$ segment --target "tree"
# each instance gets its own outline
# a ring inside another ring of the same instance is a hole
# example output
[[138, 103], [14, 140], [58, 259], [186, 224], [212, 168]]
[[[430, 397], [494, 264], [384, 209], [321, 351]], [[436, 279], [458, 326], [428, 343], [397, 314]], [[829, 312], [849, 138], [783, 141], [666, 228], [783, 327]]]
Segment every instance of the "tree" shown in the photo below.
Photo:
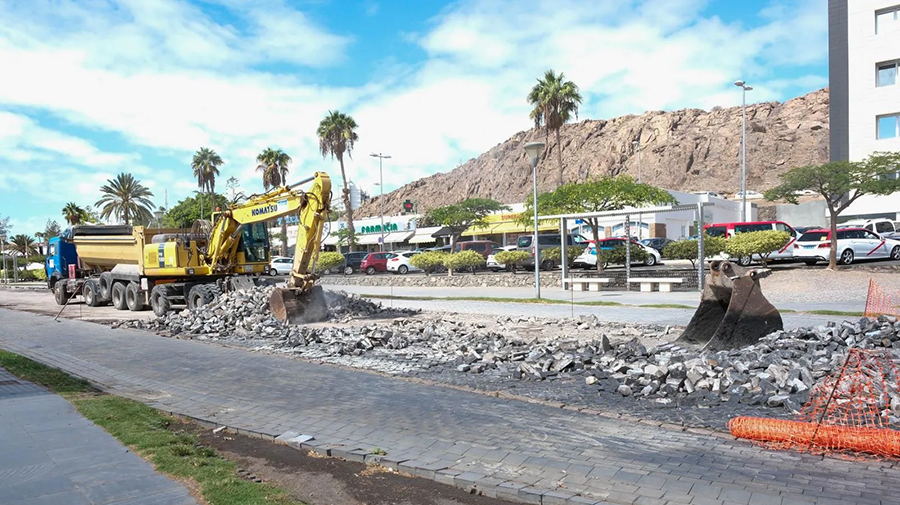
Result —
[[747, 257], [751, 258], [755, 255], [759, 255], [764, 267], [770, 254], [784, 247], [790, 240], [790, 236], [787, 232], [775, 230], [739, 233], [725, 241], [725, 251], [730, 257], [737, 258]]
[[236, 177], [233, 176], [228, 178], [226, 182], [226, 188], [231, 192], [230, 200], [230, 204], [233, 205], [237, 203], [239, 199], [238, 197], [239, 181]]
[[[562, 247], [552, 247], [554, 248], [549, 248], [541, 252], [541, 259], [551, 260], [556, 264], [561, 264]], [[576, 246], [568, 246], [566, 250], [567, 256], [567, 264], [571, 264], [574, 260], [576, 258], [584, 252], [585, 247], [581, 246]], [[530, 254], [526, 253], [528, 256], [530, 259]]]
[[509, 207], [491, 199], [479, 198], [470, 198], [459, 203], [436, 208], [429, 210], [426, 215], [426, 221], [431, 224], [448, 227], [450, 231], [450, 245], [454, 246], [457, 239], [461, 233], [471, 226], [486, 226], [485, 216], [495, 212], [511, 210]]
[[447, 253], [440, 251], [427, 251], [422, 253], [414, 255], [409, 259], [410, 264], [415, 267], [426, 271], [426, 276], [445, 264]]
[[[897, 175], [900, 164], [900, 153], [892, 152], [876, 152], [863, 161], [856, 162], [846, 161], [837, 161], [819, 165], [811, 165], [794, 168], [780, 175], [782, 183], [766, 192], [765, 197], [769, 200], [784, 200], [792, 204], [798, 204], [797, 192], [804, 190], [813, 190], [824, 198], [830, 217], [831, 238], [837, 236], [837, 216], [863, 195], [887, 195], [900, 190], [900, 180]], [[828, 269], [833, 270], [837, 267], [836, 240], [831, 240]]]
[[115, 179], [110, 179], [101, 188], [102, 197], [96, 202], [96, 206], [102, 206], [99, 217], [106, 219], [113, 217], [117, 220], [123, 221], [125, 225], [130, 225], [135, 220], [148, 222], [152, 217], [150, 209], [154, 206], [149, 198], [153, 196], [152, 192], [129, 173], [119, 173]]
[[[538, 194], [538, 210], [546, 214], [564, 214], [591, 213], [622, 210], [628, 207], [636, 208], [652, 205], [678, 204], [675, 198], [667, 192], [647, 184], [638, 183], [630, 176], [597, 179], [581, 183], [573, 182], [562, 185], [552, 192]], [[595, 243], [599, 243], [600, 217], [587, 217], [582, 220], [592, 229], [592, 237]], [[526, 209], [521, 219], [532, 216], [534, 211], [533, 197], [529, 196], [526, 200]], [[602, 271], [602, 261], [597, 261], [597, 271]]]
[[557, 151], [559, 167], [558, 186], [563, 185], [563, 171], [561, 151], [560, 132], [561, 127], [570, 120], [573, 114], [577, 119], [578, 107], [582, 100], [577, 87], [572, 81], [566, 81], [564, 73], [556, 74], [552, 69], [545, 72], [543, 79], [539, 79], [528, 95], [527, 100], [534, 107], [530, 114], [535, 123], [535, 128], [546, 126], [545, 135], [550, 130], [554, 130], [556, 134]]
[[325, 158], [328, 154], [339, 161], [343, 184], [342, 197], [345, 213], [351, 251], [355, 251], [355, 231], [353, 221], [353, 210], [351, 205], [349, 183], [344, 167], [343, 156], [345, 152], [352, 158], [352, 150], [359, 137], [355, 130], [358, 126], [352, 117], [335, 110], [328, 113], [318, 126], [317, 133], [321, 155]]
[[[521, 266], [526, 261], [532, 256], [526, 251], [513, 250], [511, 251], [501, 251], [495, 254], [495, 260], [499, 263], [505, 265], [505, 267], [515, 273], [517, 268]], [[558, 250], [560, 248], [554, 248]]]
[[211, 206], [210, 209], [210, 215], [215, 209], [215, 179], [220, 173], [219, 168], [224, 162], [220, 156], [213, 150], [202, 146], [194, 155], [191, 164], [194, 176], [198, 179], [198, 186], [209, 193]]
[[315, 264], [315, 270], [318, 272], [322, 272], [334, 270], [342, 264], [346, 260], [339, 252], [321, 252], [319, 255]]
[[[201, 194], [183, 199], [170, 209], [167, 210], [163, 216], [162, 223], [163, 227], [170, 228], [188, 228], [197, 220], [202, 218], [201, 208], [202, 202], [206, 197]], [[214, 204], [220, 207], [227, 207], [228, 202], [224, 195], [216, 194]]]
[[8, 217], [4, 218], [0, 216], [0, 236], [4, 236], [8, 235], [9, 231], [12, 227], [9, 223], [10, 218]]
[[87, 205], [83, 210], [81, 218], [81, 223], [100, 223], [101, 219], [99, 213], [95, 210], [93, 206]]
[[18, 234], [10, 238], [10, 250], [23, 258], [35, 254], [37, 251], [34, 238], [31, 237], [25, 234]]
[[456, 253], [444, 255], [444, 265], [448, 270], [448, 275], [452, 275], [453, 270], [468, 269], [472, 269], [472, 273], [475, 274], [476, 269], [484, 265], [486, 261], [483, 255], [473, 250], [466, 250]]
[[79, 206], [74, 202], [69, 202], [63, 207], [62, 211], [63, 217], [70, 226], [74, 226], [80, 224], [83, 220], [85, 210]]
[[43, 233], [43, 237], [47, 240], [51, 238], [59, 236], [61, 234], [61, 230], [60, 226], [56, 220], [48, 219]]
[[[263, 175], [263, 183], [266, 190], [278, 186], [287, 185], [287, 181], [288, 167], [292, 160], [292, 158], [280, 149], [267, 148], [257, 156], [258, 165], [256, 169], [261, 171]], [[280, 254], [285, 257], [288, 253], [287, 239], [281, 241]], [[287, 225], [285, 219], [281, 219], [281, 235], [287, 238]]]
[[352, 252], [354, 250], [358, 244], [358, 240], [356, 235], [351, 233], [349, 228], [340, 228], [337, 232], [338, 244], [339, 247], [348, 246]]
[[[675, 259], [688, 260], [691, 262], [692, 268], [696, 266], [696, 262], [698, 258], [698, 241], [685, 239], [669, 243], [662, 251], [662, 256], [667, 259]], [[704, 240], [704, 256], [709, 257], [714, 256], [719, 254], [725, 250], [725, 238], [705, 235]]]

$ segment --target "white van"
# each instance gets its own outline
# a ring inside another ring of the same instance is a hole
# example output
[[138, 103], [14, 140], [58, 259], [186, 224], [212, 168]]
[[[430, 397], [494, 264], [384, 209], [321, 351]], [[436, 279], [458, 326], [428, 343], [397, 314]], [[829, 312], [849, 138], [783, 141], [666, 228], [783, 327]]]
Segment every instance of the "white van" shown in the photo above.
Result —
[[852, 220], [839, 224], [837, 228], [862, 228], [877, 233], [882, 236], [890, 238], [896, 238], [900, 237], [900, 222], [896, 222], [883, 218], [879, 219], [859, 220]]

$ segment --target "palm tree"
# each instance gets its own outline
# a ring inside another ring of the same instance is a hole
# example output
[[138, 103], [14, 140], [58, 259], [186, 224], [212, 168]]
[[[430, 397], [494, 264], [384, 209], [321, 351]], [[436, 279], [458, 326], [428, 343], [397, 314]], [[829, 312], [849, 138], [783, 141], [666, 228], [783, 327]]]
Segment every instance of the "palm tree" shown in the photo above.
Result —
[[212, 213], [215, 208], [215, 179], [220, 173], [219, 168], [224, 162], [220, 156], [213, 150], [202, 146], [193, 156], [191, 165], [194, 175], [198, 181], [198, 186], [202, 189], [208, 189], [210, 196], [211, 204], [210, 208]]
[[100, 215], [101, 219], [107, 219], [111, 216], [123, 221], [125, 225], [130, 225], [134, 219], [148, 223], [153, 218], [150, 209], [153, 205], [149, 198], [154, 194], [130, 174], [126, 173], [120, 173], [113, 179], [108, 180], [101, 188], [102, 197], [94, 205], [101, 206]]
[[73, 202], [68, 202], [62, 210], [62, 214], [69, 225], [74, 226], [81, 223], [85, 214], [85, 210]]
[[32, 237], [24, 234], [17, 234], [19, 235], [12, 236], [10, 240], [10, 250], [15, 253], [20, 257], [25, 258], [36, 253], [37, 251], [35, 241]]
[[344, 204], [348, 233], [348, 241], [351, 251], [355, 250], [353, 215], [350, 199], [350, 191], [342, 157], [345, 151], [352, 159], [352, 151], [354, 144], [358, 139], [358, 135], [354, 130], [358, 127], [354, 119], [350, 116], [336, 111], [329, 111], [325, 118], [320, 122], [317, 132], [321, 154], [325, 156], [331, 154], [332, 158], [337, 158], [340, 164], [343, 185], [342, 200]]
[[565, 81], [564, 72], [557, 75], [552, 69], [545, 72], [543, 79], [538, 79], [538, 83], [533, 87], [527, 98], [528, 102], [534, 107], [529, 116], [535, 121], [535, 127], [539, 129], [543, 124], [546, 128], [545, 135], [550, 129], [555, 130], [556, 136], [559, 169], [558, 186], [563, 185], [563, 172], [560, 137], [560, 128], [570, 120], [573, 114], [577, 119], [578, 107], [582, 100], [577, 87], [572, 81]]
[[288, 165], [292, 162], [292, 158], [280, 149], [274, 149], [270, 147], [264, 150], [257, 156], [256, 160], [258, 163], [257, 170], [262, 172], [262, 178], [265, 190], [287, 184], [286, 178], [288, 171]]

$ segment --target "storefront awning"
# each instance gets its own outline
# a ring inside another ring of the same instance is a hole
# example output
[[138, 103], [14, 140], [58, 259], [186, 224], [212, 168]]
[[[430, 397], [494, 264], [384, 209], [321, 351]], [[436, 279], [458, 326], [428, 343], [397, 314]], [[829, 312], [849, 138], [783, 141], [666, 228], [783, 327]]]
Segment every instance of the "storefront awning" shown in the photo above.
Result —
[[[533, 226], [523, 225], [522, 223], [514, 221], [510, 221], [493, 224], [486, 227], [471, 227], [464, 231], [460, 236], [473, 236], [477, 235], [481, 236], [494, 235], [508, 233], [527, 233], [533, 231]], [[544, 221], [539, 222], [538, 231], [551, 231], [558, 230], [558, 223], [555, 221]]]
[[422, 244], [435, 243], [437, 239], [431, 235], [439, 231], [442, 227], [425, 227], [423, 228], [419, 228], [415, 230], [415, 234], [409, 240], [409, 244]]
[[415, 231], [399, 231], [397, 232], [392, 232], [386, 235], [385, 236], [384, 243], [401, 243], [405, 241], [414, 235]]
[[323, 245], [331, 246], [335, 246], [338, 244], [339, 238], [336, 234], [331, 234], [325, 238], [323, 242]]
[[382, 235], [379, 234], [370, 234], [366, 235], [358, 236], [357, 241], [358, 245], [370, 245], [377, 244]]

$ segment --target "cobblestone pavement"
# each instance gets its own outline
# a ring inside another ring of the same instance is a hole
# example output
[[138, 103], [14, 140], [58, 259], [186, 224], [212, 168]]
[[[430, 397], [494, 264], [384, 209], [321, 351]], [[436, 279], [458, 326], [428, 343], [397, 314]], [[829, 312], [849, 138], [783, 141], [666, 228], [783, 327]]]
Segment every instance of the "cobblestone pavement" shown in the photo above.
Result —
[[[159, 337], [145, 332], [112, 329], [77, 321], [54, 322], [48, 317], [0, 309], [0, 347], [26, 355], [93, 381], [118, 394], [138, 399], [157, 407], [248, 431], [300, 441], [312, 436], [302, 447], [353, 460], [380, 459], [381, 463], [417, 475], [466, 488], [473, 486], [486, 494], [531, 503], [722, 504], [895, 503], [900, 487], [900, 474], [891, 462], [851, 462], [763, 449], [725, 437], [630, 422], [539, 404], [527, 403], [241, 350]], [[371, 454], [376, 446], [388, 452], [384, 457]]]
[[197, 503], [183, 486], [155, 472], [150, 464], [131, 452], [111, 436], [76, 412], [73, 406], [59, 396], [31, 383], [20, 380], [0, 368], [0, 503], [7, 505], [89, 505], [114, 504], [121, 505], [188, 505]]

